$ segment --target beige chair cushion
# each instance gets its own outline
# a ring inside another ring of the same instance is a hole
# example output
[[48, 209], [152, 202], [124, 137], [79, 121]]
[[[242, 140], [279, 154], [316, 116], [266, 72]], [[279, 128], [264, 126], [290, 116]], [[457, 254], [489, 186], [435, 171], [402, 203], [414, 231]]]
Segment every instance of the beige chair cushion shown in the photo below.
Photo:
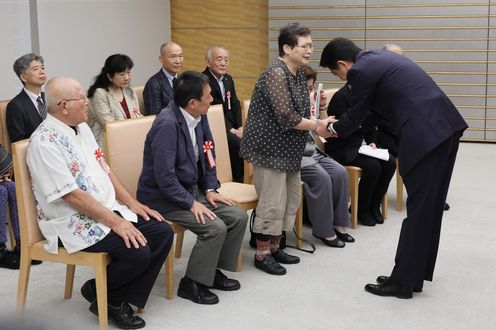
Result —
[[11, 152], [11, 146], [10, 139], [8, 133], [6, 118], [6, 114], [7, 106], [10, 101], [11, 100], [2, 100], [4, 101], [0, 101], [0, 142], [4, 147], [7, 151]]

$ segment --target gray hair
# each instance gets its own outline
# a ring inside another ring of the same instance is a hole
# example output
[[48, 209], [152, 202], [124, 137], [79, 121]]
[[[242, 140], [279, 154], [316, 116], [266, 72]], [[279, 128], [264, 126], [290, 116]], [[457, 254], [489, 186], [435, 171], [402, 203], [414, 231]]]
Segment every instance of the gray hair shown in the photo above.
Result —
[[20, 57], [15, 61], [13, 65], [13, 69], [17, 76], [20, 78], [21, 74], [26, 72], [29, 67], [29, 65], [34, 61], [38, 61], [42, 63], [40, 64], [44, 64], [44, 60], [42, 56], [38, 54], [34, 53], [29, 53]]
[[162, 55], [164, 51], [165, 48], [170, 45], [178, 45], [180, 47], [176, 42], [172, 41], [168, 41], [164, 43], [160, 46], [160, 55]]
[[228, 56], [230, 56], [229, 51], [224, 47], [220, 45], [216, 45], [208, 48], [206, 53], [205, 54], [205, 60], [209, 62], [211, 60], [212, 54], [212, 49], [217, 48], [225, 50], [228, 54]]

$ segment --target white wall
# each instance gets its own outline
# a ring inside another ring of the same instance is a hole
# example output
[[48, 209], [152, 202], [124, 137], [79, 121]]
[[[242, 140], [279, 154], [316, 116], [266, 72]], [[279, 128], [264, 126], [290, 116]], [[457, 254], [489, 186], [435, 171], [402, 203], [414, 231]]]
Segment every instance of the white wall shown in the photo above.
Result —
[[29, 0], [19, 0], [17, 1], [0, 1], [0, 43], [1, 47], [0, 52], [0, 100], [9, 99], [18, 92], [20, 82], [12, 69], [13, 62], [21, 55], [31, 51], [31, 47], [29, 5]]
[[[48, 77], [63, 75], [75, 77], [85, 87], [89, 86], [93, 77], [98, 74], [108, 56], [115, 53], [123, 53], [131, 57], [135, 63], [132, 81], [133, 86], [143, 85], [149, 77], [159, 69], [160, 65], [158, 60], [160, 44], [170, 39], [170, 0], [36, 0], [40, 53], [44, 58]], [[9, 51], [12, 55], [7, 58], [5, 52], [0, 52], [0, 64], [2, 68], [0, 82], [0, 99], [12, 98], [21, 87], [20, 83], [11, 68], [16, 57], [31, 51], [31, 40], [24, 32], [23, 36], [28, 40], [16, 48], [10, 31], [0, 22], [0, 41], [10, 47]], [[3, 22], [4, 9], [8, 12], [16, 12], [12, 20], [22, 26], [22, 31], [29, 33], [30, 29], [28, 0], [0, 2], [0, 17]]]

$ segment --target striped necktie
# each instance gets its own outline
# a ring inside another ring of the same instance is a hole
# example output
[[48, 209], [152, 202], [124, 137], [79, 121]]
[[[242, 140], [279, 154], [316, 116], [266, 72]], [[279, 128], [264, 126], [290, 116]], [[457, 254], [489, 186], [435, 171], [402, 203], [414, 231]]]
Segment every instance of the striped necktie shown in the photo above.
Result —
[[47, 115], [46, 107], [41, 97], [42, 96], [38, 96], [37, 101], [38, 106], [38, 110], [40, 115], [43, 120], [46, 119]]

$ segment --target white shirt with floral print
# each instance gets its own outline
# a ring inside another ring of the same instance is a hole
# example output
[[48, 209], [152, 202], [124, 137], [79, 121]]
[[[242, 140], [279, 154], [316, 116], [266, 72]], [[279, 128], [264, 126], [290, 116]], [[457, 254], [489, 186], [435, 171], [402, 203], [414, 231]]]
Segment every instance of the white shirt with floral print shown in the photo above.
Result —
[[125, 206], [121, 205], [116, 201], [115, 190], [108, 174], [108, 167], [103, 157], [103, 152], [99, 147], [89, 127], [86, 123], [79, 124], [76, 128], [77, 132], [72, 128], [49, 114], [46, 119], [35, 131], [31, 137], [27, 155], [27, 161], [32, 179], [32, 186], [37, 208], [39, 228], [46, 239], [45, 249], [51, 253], [57, 253], [59, 237], [69, 254], [86, 248], [100, 241], [112, 230], [103, 224], [79, 212], [61, 197], [79, 188], [86, 192], [105, 207], [118, 212], [128, 221], [137, 222], [137, 216]]

